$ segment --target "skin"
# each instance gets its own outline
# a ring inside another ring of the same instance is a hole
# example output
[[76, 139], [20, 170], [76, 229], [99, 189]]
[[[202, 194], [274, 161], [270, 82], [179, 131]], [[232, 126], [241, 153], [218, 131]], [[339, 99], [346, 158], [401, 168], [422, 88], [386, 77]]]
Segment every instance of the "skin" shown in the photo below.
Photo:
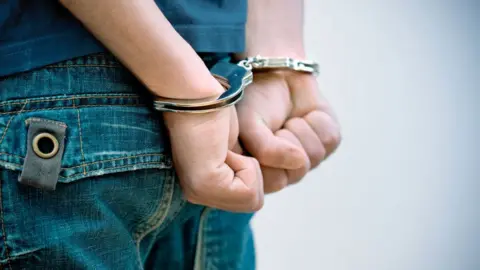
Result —
[[[171, 98], [184, 98], [193, 99], [219, 96], [224, 90], [192, 48], [174, 29], [161, 12], [153, 0], [61, 0], [60, 2], [76, 16], [96, 37], [120, 59], [154, 95]], [[163, 115], [171, 140], [174, 165], [186, 198], [190, 202], [231, 211], [250, 212], [260, 209], [263, 204], [263, 180], [258, 162], [253, 158], [236, 154], [230, 150], [238, 137], [238, 122], [235, 108], [231, 107], [217, 112], [199, 115], [176, 113], [164, 113]]]
[[[198, 115], [175, 113], [163, 113], [171, 140], [174, 162], [178, 176], [186, 197], [190, 202], [232, 211], [249, 212], [262, 208], [264, 194], [280, 190], [287, 185], [300, 181], [307, 172], [316, 166], [335, 150], [340, 141], [339, 127], [330, 107], [320, 94], [315, 78], [311, 75], [285, 71], [256, 73], [253, 85], [247, 89], [245, 98], [238, 106], [238, 110], [234, 107], [211, 113]], [[68, 9], [108, 48], [137, 76], [154, 95], [163, 97], [193, 99], [219, 96], [223, 91], [222, 86], [212, 77], [207, 68], [191, 47], [174, 29], [152, 0], [60, 0], [62, 4]], [[249, 0], [247, 30], [247, 50], [239, 58], [255, 55], [305, 58], [303, 42], [303, 0]], [[232, 149], [241, 152], [238, 142], [238, 136], [252, 157], [236, 154]]]
[[[264, 192], [269, 193], [278, 191], [291, 184], [297, 183], [311, 170], [319, 166], [322, 161], [335, 151], [341, 141], [340, 128], [331, 106], [321, 94], [316, 79], [313, 75], [292, 71], [271, 71], [254, 74], [254, 83], [247, 90], [244, 98], [237, 107], [240, 126], [240, 139], [246, 150], [261, 163], [264, 185]], [[303, 40], [303, 1], [297, 0], [250, 0], [249, 4], [247, 28], [247, 51], [237, 57], [261, 55], [267, 57], [290, 57], [298, 59], [305, 59], [305, 54]], [[241, 151], [238, 147], [235, 151]]]

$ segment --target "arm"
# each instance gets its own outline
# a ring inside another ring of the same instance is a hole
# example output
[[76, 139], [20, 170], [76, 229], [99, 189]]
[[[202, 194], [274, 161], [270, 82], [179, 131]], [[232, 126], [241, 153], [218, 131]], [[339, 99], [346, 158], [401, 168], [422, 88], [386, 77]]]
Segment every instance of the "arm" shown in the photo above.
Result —
[[246, 52], [239, 57], [250, 56], [254, 56], [258, 54], [268, 57], [283, 56], [287, 56], [295, 58], [305, 58], [303, 35], [303, 18], [304, 0], [249, 0], [248, 5], [247, 37]]
[[110, 50], [123, 62], [126, 67], [136, 75], [139, 80], [143, 82], [150, 91], [159, 96], [174, 98], [191, 99], [204, 98], [221, 94], [223, 89], [210, 74], [207, 68], [191, 47], [175, 30], [162, 13], [153, 0], [82, 0], [59, 0], [68, 9]]
[[[192, 99], [211, 97], [220, 95], [225, 89], [216, 81], [202, 61], [187, 43], [174, 29], [163, 15], [153, 0], [61, 0], [62, 4], [66, 7], [108, 48], [156, 95], [169, 98]], [[258, 209], [263, 203], [262, 179], [258, 163], [254, 159], [235, 154], [229, 150], [229, 141], [236, 141], [238, 137], [238, 125], [235, 108], [231, 107], [213, 113], [203, 114], [164, 113], [163, 115], [169, 132], [175, 168], [185, 195], [190, 202], [232, 211], [250, 211]]]
[[[335, 150], [340, 141], [339, 127], [330, 107], [326, 101], [320, 94], [315, 77], [309, 74], [285, 70], [256, 73], [254, 82], [245, 93], [244, 100], [237, 106], [238, 110], [240, 129], [240, 138], [247, 151], [261, 163], [264, 182], [264, 189], [266, 193], [280, 190], [290, 184], [294, 184], [301, 180], [308, 171], [316, 167]], [[303, 14], [304, 4], [303, 0], [249, 0], [249, 13], [247, 27], [247, 45], [245, 53], [238, 57], [261, 55], [265, 57], [288, 57], [300, 59], [305, 59], [303, 36]]]

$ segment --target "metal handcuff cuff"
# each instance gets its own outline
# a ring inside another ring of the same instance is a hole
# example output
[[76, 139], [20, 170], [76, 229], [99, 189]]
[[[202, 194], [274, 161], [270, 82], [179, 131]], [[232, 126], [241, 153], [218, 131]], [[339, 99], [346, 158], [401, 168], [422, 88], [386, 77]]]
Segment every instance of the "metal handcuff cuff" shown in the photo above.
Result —
[[213, 66], [210, 71], [214, 76], [226, 90], [219, 98], [195, 99], [175, 99], [156, 97], [154, 101], [154, 107], [157, 111], [170, 112], [195, 113], [206, 113], [216, 111], [237, 104], [243, 97], [245, 88], [253, 82], [253, 70], [264, 70], [285, 69], [314, 74], [316, 76], [319, 72], [319, 67], [317, 63], [313, 61], [302, 60], [298, 60], [291, 58], [270, 58], [258, 56], [245, 59], [236, 64], [225, 62], [220, 62]]

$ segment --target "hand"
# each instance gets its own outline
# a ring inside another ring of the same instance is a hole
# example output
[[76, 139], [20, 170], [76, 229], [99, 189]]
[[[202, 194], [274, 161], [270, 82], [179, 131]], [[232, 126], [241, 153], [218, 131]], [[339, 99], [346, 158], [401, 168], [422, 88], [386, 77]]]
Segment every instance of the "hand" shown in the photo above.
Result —
[[290, 184], [294, 184], [301, 180], [308, 171], [316, 167], [338, 147], [341, 139], [339, 126], [332, 110], [327, 102], [320, 94], [315, 77], [309, 74], [291, 71], [273, 71], [269, 72], [256, 73], [254, 77], [254, 83], [246, 89], [245, 97], [237, 106], [240, 128], [240, 140], [247, 151], [261, 163], [265, 193], [277, 192]]
[[238, 138], [238, 124], [236, 111], [233, 106], [219, 111], [203, 114], [173, 113], [164, 113], [164, 117], [170, 135], [174, 162], [181, 185], [187, 200], [193, 203], [235, 212], [251, 212], [259, 210], [263, 205], [263, 187], [262, 176], [258, 162], [253, 158], [242, 156], [231, 151]]

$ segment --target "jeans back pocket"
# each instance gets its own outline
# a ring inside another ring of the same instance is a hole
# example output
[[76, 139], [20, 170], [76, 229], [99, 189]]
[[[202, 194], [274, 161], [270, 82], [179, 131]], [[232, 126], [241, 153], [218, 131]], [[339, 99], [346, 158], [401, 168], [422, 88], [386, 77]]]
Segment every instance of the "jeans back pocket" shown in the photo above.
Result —
[[[79, 265], [102, 268], [113, 258], [117, 258], [117, 263], [132, 266], [139, 265], [138, 244], [152, 230], [169, 224], [185, 205], [172, 165], [167, 134], [160, 115], [149, 107], [149, 97], [138, 81], [116, 61], [104, 56], [91, 56], [0, 79], [0, 189], [0, 267], [10, 268], [42, 265], [50, 270], [62, 265], [68, 268], [67, 262], [75, 261]], [[30, 177], [36, 178], [36, 171], [53, 174], [49, 167], [57, 156], [59, 164], [58, 176], [55, 190], [44, 189], [27, 181], [23, 184], [18, 181], [28, 168]], [[39, 162], [29, 163], [28, 158], [33, 153]]]

